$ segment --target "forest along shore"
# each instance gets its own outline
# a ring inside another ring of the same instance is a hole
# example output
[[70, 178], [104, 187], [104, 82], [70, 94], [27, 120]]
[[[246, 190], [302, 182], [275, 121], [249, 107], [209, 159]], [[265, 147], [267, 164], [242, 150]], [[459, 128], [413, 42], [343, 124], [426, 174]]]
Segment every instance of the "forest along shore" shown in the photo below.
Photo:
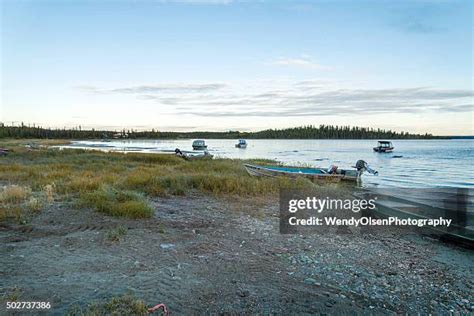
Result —
[[[288, 183], [285, 179], [261, 179], [248, 177], [238, 161], [224, 160], [187, 162], [172, 156], [107, 153], [76, 150], [53, 151], [45, 149], [28, 151], [22, 141], [4, 141], [0, 146], [14, 148], [12, 153], [0, 159], [1, 198], [0, 219], [0, 271], [2, 278], [0, 293], [2, 300], [29, 300], [50, 301], [55, 313], [118, 310], [140, 314], [147, 307], [164, 302], [173, 313], [224, 312], [273, 313], [330, 311], [334, 313], [372, 311], [391, 313], [424, 313], [473, 312], [473, 252], [415, 234], [401, 235], [394, 229], [375, 235], [330, 235], [288, 236], [279, 234], [277, 193], [280, 187], [313, 185], [304, 181]], [[342, 197], [350, 193], [346, 187], [322, 187]]]
[[292, 128], [280, 129], [271, 129], [254, 132], [241, 132], [237, 131], [219, 132], [204, 131], [194, 132], [171, 132], [157, 131], [153, 129], [148, 131], [138, 131], [131, 129], [118, 131], [102, 130], [91, 129], [91, 130], [82, 129], [80, 125], [75, 128], [65, 129], [57, 129], [45, 128], [38, 126], [28, 126], [23, 124], [16, 126], [10, 126], [0, 123], [0, 138], [17, 138], [56, 139], [102, 139], [106, 138], [149, 139], [187, 139], [191, 138], [222, 139], [237, 139], [241, 138], [258, 139], [378, 139], [382, 138], [389, 139], [448, 139], [451, 137], [437, 136], [430, 134], [413, 134], [406, 132], [397, 132], [390, 130], [361, 127], [340, 126], [326, 125], [315, 126], [311, 125]]

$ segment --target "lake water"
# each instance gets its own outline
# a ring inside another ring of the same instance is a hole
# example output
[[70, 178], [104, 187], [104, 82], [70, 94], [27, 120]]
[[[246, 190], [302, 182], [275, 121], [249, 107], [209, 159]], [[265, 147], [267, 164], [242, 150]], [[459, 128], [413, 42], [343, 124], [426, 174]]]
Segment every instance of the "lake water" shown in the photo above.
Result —
[[[227, 140], [211, 139], [206, 141], [209, 151], [217, 157], [242, 159], [259, 158], [273, 159], [289, 165], [301, 164], [315, 166], [328, 167], [333, 164], [343, 168], [354, 166], [357, 160], [364, 159], [371, 167], [379, 172], [379, 176], [363, 175], [363, 185], [367, 187], [455, 187], [474, 188], [474, 140], [392, 140], [395, 147], [394, 153], [375, 153], [372, 149], [377, 143], [373, 140], [248, 140], [248, 147], [244, 149], [235, 148], [236, 140]], [[172, 151], [176, 148], [192, 151], [192, 140], [127, 140], [106, 142], [96, 141], [78, 141], [67, 147], [80, 148], [94, 148], [104, 150], [133, 151], [155, 153]], [[402, 156], [397, 158], [393, 156]]]

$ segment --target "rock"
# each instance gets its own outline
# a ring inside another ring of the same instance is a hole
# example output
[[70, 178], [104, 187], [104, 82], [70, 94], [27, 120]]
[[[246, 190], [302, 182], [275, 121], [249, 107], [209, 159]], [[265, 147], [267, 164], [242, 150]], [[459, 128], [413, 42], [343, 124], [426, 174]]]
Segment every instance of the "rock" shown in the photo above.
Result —
[[246, 290], [240, 290], [238, 294], [240, 297], [245, 297], [249, 296], [250, 292]]
[[175, 244], [167, 243], [163, 243], [165, 244], [160, 244], [160, 247], [163, 249], [171, 249], [175, 247]]
[[304, 280], [304, 284], [305, 283], [309, 285], [319, 285], [317, 286], [322, 285], [315, 280], [316, 279], [311, 278], [307, 278]]

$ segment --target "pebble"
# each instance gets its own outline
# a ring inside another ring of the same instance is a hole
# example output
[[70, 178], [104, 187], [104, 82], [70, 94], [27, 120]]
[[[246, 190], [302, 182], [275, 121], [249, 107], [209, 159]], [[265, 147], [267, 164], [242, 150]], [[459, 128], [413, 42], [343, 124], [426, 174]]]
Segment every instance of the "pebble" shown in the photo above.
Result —
[[316, 279], [310, 278], [306, 278], [304, 281], [304, 283], [311, 285], [319, 285], [317, 286], [322, 285], [315, 280]]
[[162, 243], [164, 244], [160, 244], [160, 247], [163, 249], [170, 249], [175, 247], [175, 244], [167, 243]]

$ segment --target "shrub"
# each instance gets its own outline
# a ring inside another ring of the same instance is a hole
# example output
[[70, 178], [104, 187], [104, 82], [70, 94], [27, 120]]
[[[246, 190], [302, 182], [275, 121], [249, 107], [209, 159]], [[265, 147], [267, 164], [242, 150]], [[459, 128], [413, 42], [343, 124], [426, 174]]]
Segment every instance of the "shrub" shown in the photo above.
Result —
[[49, 184], [47, 185], [43, 188], [44, 192], [47, 202], [51, 203], [54, 202], [54, 196], [55, 188], [55, 184], [53, 183], [54, 184]]
[[185, 195], [188, 190], [193, 188], [193, 184], [191, 176], [181, 175], [171, 175], [173, 176], [160, 177], [159, 182], [160, 186], [166, 189], [168, 193], [174, 195], [181, 196]]
[[31, 192], [29, 188], [16, 185], [8, 185], [10, 186], [5, 186], [0, 193], [0, 202], [3, 203], [19, 203], [23, 201], [28, 197], [30, 196]]
[[83, 172], [72, 174], [69, 182], [66, 182], [61, 190], [65, 192], [73, 192], [71, 193], [80, 192], [78, 193], [86, 192], [90, 192], [99, 189], [102, 183], [101, 179], [94, 173], [87, 171], [88, 172]]
[[13, 206], [1, 207], [0, 205], [0, 221], [3, 221], [9, 219], [14, 219], [17, 223], [21, 224], [26, 222], [23, 212], [21, 207], [17, 206]]
[[27, 205], [26, 205], [29, 210], [36, 213], [40, 212], [44, 205], [40, 199], [33, 197], [31, 197], [27, 203]]

